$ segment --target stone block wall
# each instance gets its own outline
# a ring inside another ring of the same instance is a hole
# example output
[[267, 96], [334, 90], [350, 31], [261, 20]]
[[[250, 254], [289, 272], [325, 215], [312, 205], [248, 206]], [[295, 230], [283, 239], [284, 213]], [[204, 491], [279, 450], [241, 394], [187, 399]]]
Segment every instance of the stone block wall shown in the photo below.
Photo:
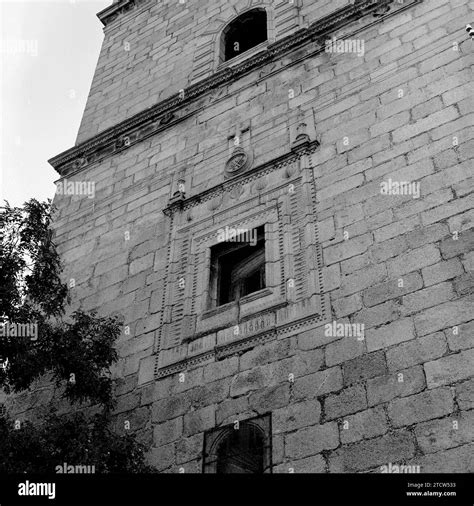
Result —
[[[73, 307], [123, 314], [126, 328], [118, 343], [116, 431], [125, 431], [125, 420], [150, 448], [149, 459], [162, 472], [202, 472], [203, 431], [271, 411], [273, 472], [377, 472], [387, 463], [420, 465], [422, 472], [474, 472], [474, 376], [473, 213], [474, 101], [472, 90], [474, 47], [469, 40], [457, 51], [454, 44], [466, 40], [465, 21], [473, 18], [474, 2], [467, 0], [428, 0], [377, 20], [372, 17], [345, 26], [337, 36], [351, 34], [365, 42], [365, 55], [323, 53], [283, 58], [279, 65], [265, 65], [256, 77], [254, 72], [207, 95], [193, 115], [166, 130], [67, 177], [71, 180], [95, 182], [95, 198], [57, 195], [56, 239], [66, 267], [65, 279], [72, 281]], [[169, 224], [163, 212], [174, 190], [177, 174], [184, 174], [191, 196], [223, 182], [223, 168], [229, 155], [228, 138], [237, 122], [248, 122], [255, 167], [290, 151], [293, 124], [298, 110], [314, 118], [314, 129], [321, 146], [310, 156], [316, 184], [316, 216], [323, 263], [321, 275], [331, 309], [326, 319], [310, 330], [276, 338], [218, 361], [208, 361], [157, 380], [153, 376], [154, 343], [161, 319]], [[124, 110], [116, 98], [99, 102], [91, 117], [86, 111], [79, 139], [94, 135], [100, 127], [97, 117], [115, 121], [131, 113], [130, 86], [120, 79], [117, 89], [124, 94]], [[381, 194], [381, 184], [390, 180], [420, 183], [420, 196]], [[364, 338], [327, 332], [326, 323], [362, 325]], [[106, 55], [99, 62], [96, 84], [102, 90], [105, 84], [99, 73], [111, 68]], [[177, 4], [168, 8], [186, 35], [185, 20]], [[157, 68], [165, 90], [182, 85]], [[319, 15], [312, 2], [302, 2], [306, 18]], [[147, 25], [159, 18], [138, 14], [133, 22]], [[132, 12], [115, 22], [129, 31]], [[107, 37], [103, 54], [122, 43]], [[35, 413], [23, 402], [15, 406], [27, 416]], [[146, 91], [148, 70], [135, 83]], [[137, 38], [143, 30], [136, 24], [132, 31]], [[107, 116], [106, 108], [114, 109], [116, 116]], [[88, 109], [96, 98], [93, 88]], [[331, 2], [320, 2], [324, 12]]]

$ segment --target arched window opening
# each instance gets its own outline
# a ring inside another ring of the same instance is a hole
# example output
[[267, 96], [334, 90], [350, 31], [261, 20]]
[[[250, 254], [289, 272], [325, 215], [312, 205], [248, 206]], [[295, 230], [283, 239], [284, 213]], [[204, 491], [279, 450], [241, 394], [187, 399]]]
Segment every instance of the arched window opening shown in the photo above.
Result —
[[231, 429], [219, 446], [217, 450], [217, 473], [227, 474], [232, 473], [246, 473], [259, 474], [263, 473], [264, 463], [264, 439], [263, 435], [259, 429], [252, 425], [246, 424], [237, 430]]
[[243, 474], [261, 474], [271, 472], [271, 441], [270, 414], [264, 416], [209, 431], [205, 436], [204, 451], [204, 473], [232, 474], [236, 473]]
[[268, 40], [267, 27], [267, 15], [265, 9], [254, 9], [243, 14], [229, 24], [224, 31], [222, 35], [221, 54], [221, 61], [227, 61]]

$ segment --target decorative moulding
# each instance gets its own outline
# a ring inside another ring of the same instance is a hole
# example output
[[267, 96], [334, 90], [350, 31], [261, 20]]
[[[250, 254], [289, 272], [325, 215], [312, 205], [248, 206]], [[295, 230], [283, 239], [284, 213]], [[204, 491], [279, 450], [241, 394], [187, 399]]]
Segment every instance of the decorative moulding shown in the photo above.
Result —
[[237, 147], [234, 151], [229, 159], [226, 164], [225, 169], [225, 177], [228, 178], [234, 177], [239, 174], [248, 170], [251, 166], [253, 161], [251, 153], [246, 152], [242, 147]]
[[[301, 29], [295, 33], [269, 45], [266, 50], [251, 56], [240, 64], [222, 69], [211, 76], [191, 86], [171, 97], [98, 134], [86, 141], [50, 159], [49, 162], [62, 177], [68, 176], [91, 164], [120, 152], [150, 136], [154, 135], [195, 114], [202, 107], [195, 103], [196, 99], [213, 90], [271, 62], [279, 61], [281, 65], [283, 56], [309, 43], [323, 41], [324, 37], [350, 23], [370, 14], [376, 14], [384, 6], [401, 6], [394, 0], [357, 0], [355, 4], [344, 7], [314, 23], [310, 27]], [[120, 0], [100, 14], [102, 21], [109, 22], [112, 17], [131, 9], [142, 0]], [[393, 12], [378, 18], [377, 23], [390, 16], [424, 0], [411, 0]], [[324, 51], [323, 43], [317, 43], [315, 52], [314, 45], [308, 46], [307, 56]]]
[[305, 155], [314, 153], [321, 144], [316, 140], [302, 144], [293, 147], [291, 152], [276, 159], [254, 168], [250, 169], [246, 172], [242, 172], [233, 178], [191, 197], [184, 199], [175, 200], [171, 199], [168, 205], [163, 211], [166, 216], [171, 216], [178, 211], [184, 211], [204, 202], [213, 200], [222, 196], [225, 192], [234, 194], [242, 191], [242, 185], [280, 168], [283, 166], [289, 166]]
[[133, 9], [138, 8], [147, 3], [151, 3], [150, 0], [114, 0], [113, 4], [105, 9], [104, 9], [97, 14], [97, 16], [103, 24], [105, 26], [106, 26], [122, 15], [129, 11]]
[[[208, 335], [198, 341], [184, 345], [178, 349], [169, 349], [169, 359], [163, 360], [162, 355], [155, 355], [154, 380], [178, 373], [204, 363], [214, 362], [247, 350], [266, 342], [287, 337], [320, 327], [330, 321], [325, 315], [315, 314], [312, 308], [302, 308], [294, 315], [296, 319], [277, 326], [271, 323], [253, 335], [219, 345], [212, 341], [207, 343]], [[261, 315], [255, 318], [261, 320]]]

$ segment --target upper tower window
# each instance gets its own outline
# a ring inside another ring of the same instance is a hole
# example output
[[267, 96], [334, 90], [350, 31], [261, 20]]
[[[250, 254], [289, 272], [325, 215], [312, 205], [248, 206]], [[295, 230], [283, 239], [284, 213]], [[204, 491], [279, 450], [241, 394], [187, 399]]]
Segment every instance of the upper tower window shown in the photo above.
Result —
[[227, 61], [268, 40], [267, 29], [267, 15], [265, 9], [256, 8], [243, 14], [229, 24], [225, 29], [222, 35], [221, 48], [221, 61]]

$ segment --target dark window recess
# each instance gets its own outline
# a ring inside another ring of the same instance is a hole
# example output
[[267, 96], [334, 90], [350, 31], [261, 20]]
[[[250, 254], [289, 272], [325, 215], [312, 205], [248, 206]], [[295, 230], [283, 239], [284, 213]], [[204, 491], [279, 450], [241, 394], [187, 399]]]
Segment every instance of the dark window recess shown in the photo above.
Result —
[[252, 236], [255, 240], [254, 244], [247, 242], [228, 242], [217, 245], [212, 249], [211, 258], [211, 263], [213, 275], [211, 275], [211, 292], [216, 307], [231, 302], [236, 301], [245, 296], [265, 288], [265, 250], [264, 227], [252, 230]]
[[223, 33], [222, 40], [222, 46], [223, 54], [220, 59], [223, 61], [227, 61], [256, 46], [267, 40], [267, 15], [265, 9], [254, 9], [241, 15], [227, 26]]
[[270, 413], [263, 416], [233, 424], [206, 432], [204, 442], [204, 448], [203, 469], [205, 473], [230, 474], [234, 473], [249, 474], [261, 474], [271, 472], [271, 422]]

